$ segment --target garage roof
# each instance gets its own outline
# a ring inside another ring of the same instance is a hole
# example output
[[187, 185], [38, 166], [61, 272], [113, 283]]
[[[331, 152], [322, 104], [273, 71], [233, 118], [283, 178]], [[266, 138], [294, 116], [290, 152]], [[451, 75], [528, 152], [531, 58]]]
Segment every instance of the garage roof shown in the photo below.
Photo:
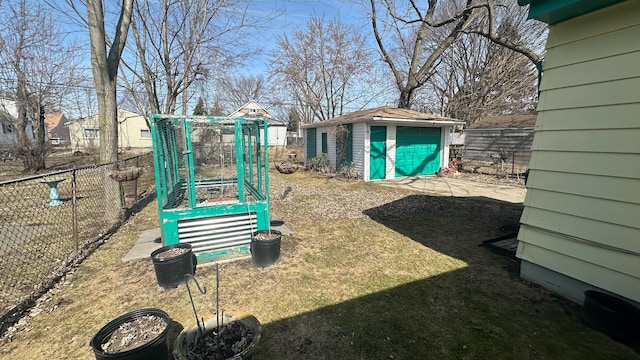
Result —
[[384, 106], [376, 108], [361, 110], [350, 113], [324, 121], [303, 125], [302, 128], [312, 128], [352, 123], [369, 122], [386, 122], [419, 124], [442, 125], [464, 125], [464, 121], [416, 111], [408, 109], [403, 109], [387, 106]]

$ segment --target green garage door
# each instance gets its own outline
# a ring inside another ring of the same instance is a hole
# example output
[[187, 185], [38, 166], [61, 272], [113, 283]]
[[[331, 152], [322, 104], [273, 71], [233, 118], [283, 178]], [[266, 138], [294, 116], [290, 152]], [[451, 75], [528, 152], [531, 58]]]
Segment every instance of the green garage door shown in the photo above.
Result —
[[428, 128], [400, 126], [396, 128], [396, 168], [395, 173], [396, 177], [403, 176], [427, 175], [436, 174], [440, 167], [440, 152], [441, 132], [441, 128]]

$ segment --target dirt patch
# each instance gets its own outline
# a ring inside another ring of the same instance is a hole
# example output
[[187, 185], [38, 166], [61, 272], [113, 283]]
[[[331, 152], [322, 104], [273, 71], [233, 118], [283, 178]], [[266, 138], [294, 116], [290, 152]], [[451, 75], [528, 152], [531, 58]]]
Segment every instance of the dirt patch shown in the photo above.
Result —
[[119, 353], [137, 348], [152, 341], [160, 335], [165, 330], [168, 325], [164, 319], [158, 316], [152, 315], [147, 315], [123, 324], [115, 331], [111, 335], [108, 341], [101, 345], [102, 350], [109, 354]]
[[175, 248], [171, 248], [159, 253], [154, 256], [155, 258], [160, 260], [172, 258], [177, 257], [186, 253], [190, 251], [189, 249], [185, 248], [177, 247], [173, 247]]
[[452, 177], [456, 179], [478, 182], [496, 185], [512, 186], [517, 187], [525, 187], [524, 176], [518, 174], [512, 175], [506, 175], [484, 174], [462, 172], [458, 172]]

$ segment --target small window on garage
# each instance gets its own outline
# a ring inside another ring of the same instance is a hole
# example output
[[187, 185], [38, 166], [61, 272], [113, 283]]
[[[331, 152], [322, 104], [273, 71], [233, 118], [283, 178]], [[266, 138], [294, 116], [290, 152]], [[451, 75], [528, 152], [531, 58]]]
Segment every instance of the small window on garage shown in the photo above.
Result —
[[326, 132], [321, 134], [321, 152], [325, 154], [327, 154], [328, 150], [327, 152], [327, 134]]
[[149, 129], [140, 129], [140, 138], [143, 139], [151, 139], [151, 134]]

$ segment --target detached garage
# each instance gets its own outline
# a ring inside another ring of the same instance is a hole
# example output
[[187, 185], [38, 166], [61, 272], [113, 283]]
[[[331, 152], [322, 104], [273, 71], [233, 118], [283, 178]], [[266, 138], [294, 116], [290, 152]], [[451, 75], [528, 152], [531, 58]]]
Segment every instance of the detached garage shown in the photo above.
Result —
[[462, 121], [405, 109], [401, 109], [385, 106], [351, 113], [322, 122], [304, 125], [305, 159], [308, 164], [313, 157], [325, 154], [334, 170], [340, 171], [346, 166], [352, 166], [359, 176], [366, 181], [420, 175], [433, 175], [442, 167], [447, 167], [449, 155], [449, 135], [451, 127], [455, 125], [464, 125]]

